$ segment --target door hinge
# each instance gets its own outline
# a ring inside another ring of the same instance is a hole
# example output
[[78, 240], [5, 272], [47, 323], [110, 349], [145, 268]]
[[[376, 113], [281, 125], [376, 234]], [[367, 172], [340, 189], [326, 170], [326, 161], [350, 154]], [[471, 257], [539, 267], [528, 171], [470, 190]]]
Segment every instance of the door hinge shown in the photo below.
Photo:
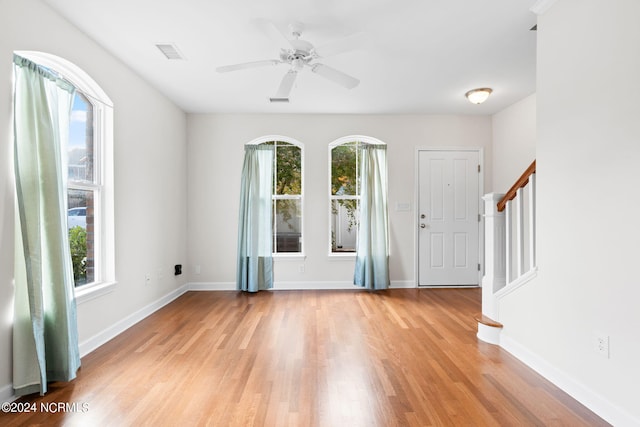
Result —
[[481, 214], [478, 214], [478, 222], [481, 222]]
[[477, 169], [479, 174], [481, 171], [481, 166], [478, 164]]
[[480, 270], [481, 272], [481, 265], [479, 262], [477, 266], [479, 272]]

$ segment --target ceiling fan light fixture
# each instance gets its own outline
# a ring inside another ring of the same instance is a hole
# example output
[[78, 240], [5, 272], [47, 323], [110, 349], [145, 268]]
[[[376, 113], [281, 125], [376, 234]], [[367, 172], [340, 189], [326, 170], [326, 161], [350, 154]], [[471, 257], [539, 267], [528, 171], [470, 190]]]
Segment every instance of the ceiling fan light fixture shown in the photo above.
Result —
[[476, 88], [478, 89], [473, 89], [465, 93], [465, 97], [473, 104], [480, 104], [486, 101], [489, 96], [493, 90], [490, 88]]

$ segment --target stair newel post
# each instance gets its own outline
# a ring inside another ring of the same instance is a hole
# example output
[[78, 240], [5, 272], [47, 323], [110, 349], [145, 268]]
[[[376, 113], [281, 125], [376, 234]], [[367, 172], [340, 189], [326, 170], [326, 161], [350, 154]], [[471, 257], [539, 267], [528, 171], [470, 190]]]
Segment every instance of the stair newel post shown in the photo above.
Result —
[[485, 252], [484, 250], [485, 262], [484, 275], [482, 279], [482, 314], [495, 320], [498, 320], [497, 306], [497, 300], [494, 294], [506, 285], [506, 243], [505, 238], [506, 234], [505, 213], [498, 211], [497, 204], [505, 194], [494, 193], [490, 193], [483, 196], [484, 208]]

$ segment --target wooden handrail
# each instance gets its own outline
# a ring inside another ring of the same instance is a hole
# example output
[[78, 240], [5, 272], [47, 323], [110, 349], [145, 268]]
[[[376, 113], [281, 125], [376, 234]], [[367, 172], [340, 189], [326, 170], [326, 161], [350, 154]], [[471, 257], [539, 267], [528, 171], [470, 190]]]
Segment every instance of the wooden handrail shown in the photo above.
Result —
[[536, 173], [536, 161], [534, 160], [531, 164], [497, 204], [497, 209], [500, 213], [504, 210], [507, 202], [515, 198], [518, 189], [523, 188], [529, 182], [529, 178], [532, 174]]

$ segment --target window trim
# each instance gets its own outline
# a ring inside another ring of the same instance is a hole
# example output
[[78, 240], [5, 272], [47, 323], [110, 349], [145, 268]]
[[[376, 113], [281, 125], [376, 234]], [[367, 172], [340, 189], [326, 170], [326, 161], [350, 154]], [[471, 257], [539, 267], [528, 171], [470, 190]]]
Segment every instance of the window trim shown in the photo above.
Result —
[[304, 144], [293, 138], [281, 135], [268, 135], [256, 138], [246, 145], [258, 145], [270, 142], [284, 142], [299, 147], [301, 156], [301, 192], [299, 196], [295, 195], [281, 195], [277, 197], [272, 194], [272, 200], [300, 199], [300, 211], [301, 219], [300, 223], [301, 233], [301, 252], [274, 252], [272, 248], [272, 257], [279, 260], [288, 261], [306, 259], [305, 246], [305, 220], [304, 207], [305, 181], [304, 177], [305, 173]]
[[[332, 170], [332, 150], [338, 146], [353, 142], [357, 142], [361, 144], [382, 145], [387, 145], [386, 143], [376, 138], [364, 135], [349, 135], [337, 139], [328, 144], [328, 159], [327, 163], [328, 171], [327, 186], [328, 204], [327, 239], [328, 256], [330, 260], [344, 259], [348, 260], [356, 258], [356, 251], [352, 252], [333, 252], [331, 242], [331, 233], [332, 229], [331, 225], [332, 221], [332, 213], [331, 209], [333, 200], [340, 199], [340, 197], [336, 197], [331, 194]], [[356, 198], [360, 200], [360, 194], [352, 197], [348, 197], [348, 199]], [[356, 249], [357, 247], [357, 232], [356, 234]]]
[[95, 80], [79, 67], [66, 59], [48, 53], [36, 51], [14, 51], [19, 55], [50, 69], [61, 75], [87, 97], [93, 108], [95, 151], [100, 160], [95, 171], [97, 183], [101, 184], [101, 188], [97, 190], [98, 200], [93, 200], [97, 205], [99, 214], [96, 216], [94, 233], [100, 236], [99, 241], [94, 247], [94, 257], [97, 261], [94, 282], [74, 288], [77, 305], [86, 301], [111, 292], [117, 283], [115, 276], [115, 249], [114, 196], [113, 115], [113, 102]]

